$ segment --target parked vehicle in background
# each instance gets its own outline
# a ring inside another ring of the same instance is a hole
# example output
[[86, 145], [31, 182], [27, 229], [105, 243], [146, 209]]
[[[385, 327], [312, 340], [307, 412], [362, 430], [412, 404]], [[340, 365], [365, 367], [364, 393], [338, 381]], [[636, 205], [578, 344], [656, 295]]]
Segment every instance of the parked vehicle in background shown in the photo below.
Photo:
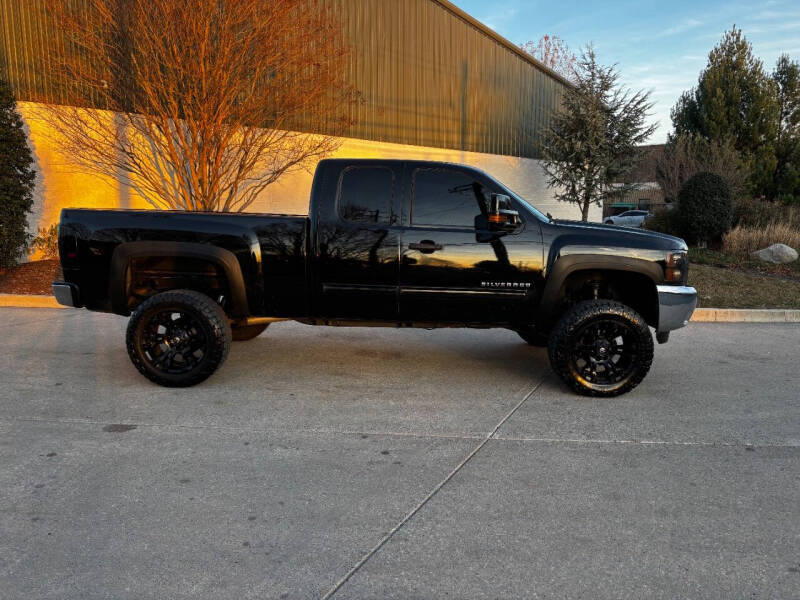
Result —
[[666, 342], [670, 331], [686, 325], [696, 304], [696, 290], [686, 286], [688, 271], [687, 246], [681, 239], [657, 233], [550, 219], [486, 173], [463, 165], [416, 161], [360, 160], [335, 159], [319, 162], [312, 188], [309, 215], [240, 214], [113, 210], [62, 210], [58, 246], [65, 280], [52, 285], [59, 303], [130, 316], [126, 343], [132, 362], [144, 376], [163, 386], [191, 386], [209, 377], [225, 360], [232, 341], [254, 339], [273, 321], [289, 319], [312, 325], [508, 328], [530, 345], [547, 346], [554, 371], [578, 393], [612, 397], [636, 387], [648, 373], [654, 354], [651, 326], [659, 342]]
[[629, 227], [641, 227], [645, 220], [647, 218], [653, 215], [646, 210], [630, 210], [617, 215], [611, 216], [605, 219], [604, 223], [608, 225], [617, 225]]

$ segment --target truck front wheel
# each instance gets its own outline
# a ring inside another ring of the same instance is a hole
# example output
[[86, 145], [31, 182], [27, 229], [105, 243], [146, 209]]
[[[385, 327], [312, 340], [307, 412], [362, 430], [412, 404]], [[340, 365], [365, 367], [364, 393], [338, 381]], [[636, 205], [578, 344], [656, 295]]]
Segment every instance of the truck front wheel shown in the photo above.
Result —
[[152, 296], [138, 307], [129, 321], [126, 338], [127, 349], [134, 366], [147, 378], [160, 385], [170, 387], [188, 387], [201, 382], [214, 373], [227, 357], [231, 344], [232, 334], [229, 322], [221, 307], [206, 295], [191, 290], [174, 290]]
[[583, 395], [608, 397], [620, 395], [636, 387], [648, 373], [653, 359], [653, 341], [648, 325], [636, 311], [618, 302], [607, 300], [591, 300], [578, 303], [564, 314], [550, 335], [548, 349], [551, 366], [557, 375], [574, 390]]

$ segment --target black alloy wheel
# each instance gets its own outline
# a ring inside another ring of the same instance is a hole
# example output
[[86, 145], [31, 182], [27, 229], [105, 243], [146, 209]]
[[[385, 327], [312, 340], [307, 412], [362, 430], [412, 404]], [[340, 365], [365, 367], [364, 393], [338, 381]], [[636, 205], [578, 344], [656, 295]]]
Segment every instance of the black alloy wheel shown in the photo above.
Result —
[[144, 302], [137, 308], [129, 323], [126, 337], [128, 353], [134, 365], [146, 377], [157, 384], [169, 387], [185, 387], [194, 385], [208, 378], [224, 362], [229, 350], [232, 336], [229, 322], [221, 307], [210, 298], [198, 292], [187, 290], [176, 290], [155, 295]]
[[650, 368], [653, 356], [653, 341], [649, 328], [643, 318], [634, 310], [620, 303], [608, 300], [594, 300], [579, 303], [566, 312], [552, 333], [548, 347], [552, 367], [565, 383], [580, 394], [596, 396], [616, 396], [631, 390], [643, 380]]

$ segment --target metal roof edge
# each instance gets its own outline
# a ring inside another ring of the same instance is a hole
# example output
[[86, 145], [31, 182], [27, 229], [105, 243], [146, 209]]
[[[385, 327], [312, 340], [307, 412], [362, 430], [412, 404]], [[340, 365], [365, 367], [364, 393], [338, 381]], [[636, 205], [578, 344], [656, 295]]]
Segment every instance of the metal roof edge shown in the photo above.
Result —
[[575, 87], [570, 81], [526, 52], [509, 40], [487, 26], [458, 7], [448, 0], [429, 0], [440, 5], [446, 10], [463, 20], [517, 55], [536, 68], [567, 86]]

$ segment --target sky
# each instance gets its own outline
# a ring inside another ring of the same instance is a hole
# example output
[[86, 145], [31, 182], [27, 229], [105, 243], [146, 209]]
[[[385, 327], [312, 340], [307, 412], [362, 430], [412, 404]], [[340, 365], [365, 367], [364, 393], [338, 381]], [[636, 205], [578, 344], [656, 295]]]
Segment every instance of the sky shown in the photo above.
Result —
[[460, 8], [516, 44], [538, 40], [545, 34], [556, 35], [565, 41], [575, 54], [589, 42], [594, 44], [599, 62], [607, 65], [616, 64], [622, 85], [632, 90], [649, 89], [654, 106], [650, 119], [659, 126], [648, 143], [663, 143], [671, 129], [670, 110], [682, 92], [694, 86], [711, 50], [734, 24], [741, 29], [753, 46], [755, 55], [763, 60], [766, 71], [771, 73], [780, 54], [787, 53], [794, 60], [800, 60], [800, 0], [739, 1], [680, 0], [592, 2], [577, 0], [565, 3], [530, 0], [451, 0]]

